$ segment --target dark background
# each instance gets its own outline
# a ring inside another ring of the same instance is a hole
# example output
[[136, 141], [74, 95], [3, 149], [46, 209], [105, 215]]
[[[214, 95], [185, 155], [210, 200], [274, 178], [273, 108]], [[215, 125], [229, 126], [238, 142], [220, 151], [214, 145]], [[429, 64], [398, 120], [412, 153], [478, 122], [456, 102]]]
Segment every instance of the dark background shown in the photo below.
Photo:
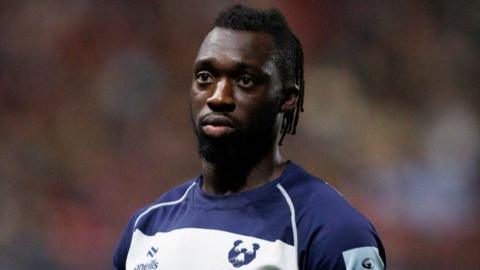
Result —
[[[0, 1], [0, 269], [110, 269], [114, 246], [133, 211], [157, 198], [166, 190], [198, 174], [199, 162], [189, 121], [188, 97], [192, 75], [191, 66], [198, 47], [218, 12], [233, 3], [229, 1], [77, 1]], [[243, 1], [258, 8], [274, 6], [283, 12], [303, 44], [306, 58], [306, 80], [305, 113], [301, 115], [298, 134], [287, 138], [282, 148], [288, 157], [330, 182], [374, 223], [386, 246], [390, 269], [475, 269], [480, 263], [479, 197], [480, 165], [480, 1], [284, 1]]]

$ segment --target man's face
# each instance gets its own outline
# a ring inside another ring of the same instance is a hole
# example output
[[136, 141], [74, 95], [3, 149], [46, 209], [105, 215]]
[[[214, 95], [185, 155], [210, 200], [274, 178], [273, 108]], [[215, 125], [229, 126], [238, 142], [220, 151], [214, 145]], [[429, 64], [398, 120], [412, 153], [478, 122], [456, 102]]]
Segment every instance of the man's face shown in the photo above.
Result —
[[191, 104], [192, 120], [198, 140], [199, 153], [208, 162], [218, 165], [229, 165], [242, 163], [247, 166], [251, 166], [255, 164], [271, 150], [276, 142], [278, 129], [281, 95], [281, 84], [278, 72], [271, 58], [273, 46], [272, 38], [269, 34], [225, 29], [221, 28], [214, 28], [207, 36], [201, 46], [194, 64], [193, 79], [191, 90]]

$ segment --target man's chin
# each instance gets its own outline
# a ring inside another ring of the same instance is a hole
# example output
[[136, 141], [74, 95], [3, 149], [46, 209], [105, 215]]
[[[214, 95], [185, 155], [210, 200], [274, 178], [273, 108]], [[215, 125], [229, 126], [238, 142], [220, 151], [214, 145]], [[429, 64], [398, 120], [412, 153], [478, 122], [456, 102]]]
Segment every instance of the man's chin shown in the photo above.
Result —
[[215, 165], [225, 165], [233, 163], [239, 156], [238, 150], [235, 146], [235, 141], [231, 135], [228, 135], [220, 137], [212, 137], [205, 134], [198, 142], [198, 151], [202, 159], [206, 161]]
[[226, 147], [221, 148], [217, 147], [212, 147], [212, 145], [200, 145], [198, 150], [200, 155], [202, 159], [213, 165], [225, 167], [232, 167], [235, 163], [239, 161], [239, 157], [238, 156], [233, 149], [229, 149]]

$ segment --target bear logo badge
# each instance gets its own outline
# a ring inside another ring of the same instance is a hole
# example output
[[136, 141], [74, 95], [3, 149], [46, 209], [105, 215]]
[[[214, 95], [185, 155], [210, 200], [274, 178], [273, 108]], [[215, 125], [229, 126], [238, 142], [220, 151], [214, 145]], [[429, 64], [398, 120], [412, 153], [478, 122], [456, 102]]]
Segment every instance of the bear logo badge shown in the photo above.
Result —
[[260, 244], [254, 243], [250, 246], [249, 245], [245, 245], [242, 240], [236, 240], [233, 244], [233, 248], [229, 251], [228, 255], [228, 259], [231, 264], [235, 267], [237, 268], [248, 264], [255, 259], [256, 255], [256, 251], [260, 248]]

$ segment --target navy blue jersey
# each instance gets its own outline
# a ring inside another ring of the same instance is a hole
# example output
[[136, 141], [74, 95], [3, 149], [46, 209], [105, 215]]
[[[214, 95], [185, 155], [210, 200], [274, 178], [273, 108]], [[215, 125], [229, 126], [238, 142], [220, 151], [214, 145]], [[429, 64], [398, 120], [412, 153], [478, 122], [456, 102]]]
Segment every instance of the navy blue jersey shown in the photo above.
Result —
[[114, 266], [118, 269], [140, 270], [155, 269], [183, 270], [188, 269], [204, 270], [238, 269], [327, 270], [385, 269], [385, 254], [380, 240], [375, 230], [368, 220], [356, 210], [333, 188], [323, 181], [309, 174], [293, 162], [289, 162], [287, 167], [279, 178], [269, 182], [253, 190], [225, 196], [214, 196], [204, 193], [201, 188], [202, 182], [201, 176], [171, 190], [154, 203], [136, 212], [131, 219], [119, 243], [114, 256]]

